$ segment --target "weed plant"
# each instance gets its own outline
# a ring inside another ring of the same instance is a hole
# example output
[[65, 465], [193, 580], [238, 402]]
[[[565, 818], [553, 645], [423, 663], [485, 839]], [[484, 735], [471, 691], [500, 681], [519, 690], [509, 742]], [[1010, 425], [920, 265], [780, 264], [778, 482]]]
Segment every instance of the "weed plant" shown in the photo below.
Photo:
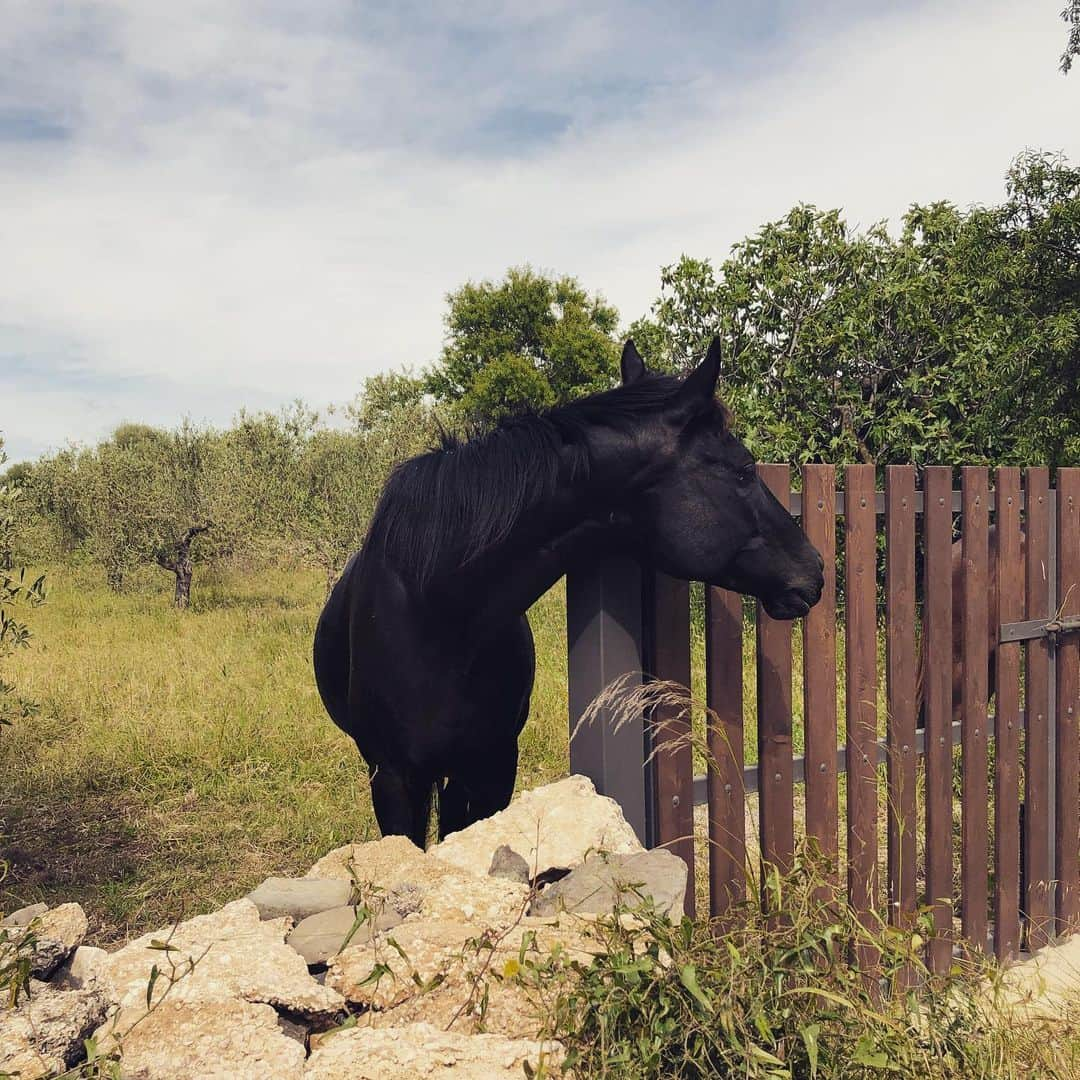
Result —
[[933, 924], [924, 911], [904, 930], [855, 913], [831, 885], [829, 868], [805, 848], [787, 876], [769, 868], [759, 885], [721, 921], [670, 919], [644, 906], [630, 919], [603, 920], [595, 927], [604, 950], [587, 963], [558, 958], [525, 959], [520, 977], [547, 1014], [548, 1034], [564, 1043], [574, 1075], [629, 1080], [660, 1077], [813, 1080], [866, 1080], [897, 1076], [934, 1080], [1064, 1080], [1080, 1075], [1080, 1030], [1063, 1020], [1018, 1023], [994, 1006], [995, 970], [987, 963], [960, 958], [946, 975], [933, 976], [921, 958]]

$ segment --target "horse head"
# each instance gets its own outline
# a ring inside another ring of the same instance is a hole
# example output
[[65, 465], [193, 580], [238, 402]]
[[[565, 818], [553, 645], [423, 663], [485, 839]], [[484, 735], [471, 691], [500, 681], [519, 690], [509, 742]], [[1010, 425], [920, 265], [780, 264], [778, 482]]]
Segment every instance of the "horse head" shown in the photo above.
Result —
[[[714, 339], [703, 362], [663, 398], [661, 407], [643, 412], [619, 452], [627, 469], [615, 513], [628, 523], [631, 540], [642, 560], [675, 577], [701, 581], [759, 598], [770, 617], [789, 620], [806, 614], [822, 595], [824, 561], [793, 518], [758, 477], [754, 458], [732, 431], [728, 412], [715, 396], [721, 361], [720, 343]], [[644, 380], [668, 379], [649, 372], [631, 340], [627, 342], [622, 355], [622, 386], [630, 388]]]

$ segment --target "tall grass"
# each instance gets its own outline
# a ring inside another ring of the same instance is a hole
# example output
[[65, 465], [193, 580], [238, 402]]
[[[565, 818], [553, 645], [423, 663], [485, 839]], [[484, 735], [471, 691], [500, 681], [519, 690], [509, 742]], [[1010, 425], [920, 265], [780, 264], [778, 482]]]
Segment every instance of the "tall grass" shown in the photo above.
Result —
[[[34, 647], [9, 663], [15, 680], [39, 706], [38, 714], [0, 733], [0, 850], [11, 866], [0, 886], [0, 908], [42, 899], [80, 899], [90, 909], [100, 939], [131, 933], [177, 915], [212, 909], [273, 873], [298, 874], [331, 847], [377, 836], [365, 769], [354, 745], [326, 716], [313, 681], [310, 656], [313, 630], [325, 593], [321, 574], [302, 570], [236, 571], [204, 575], [186, 614], [171, 609], [166, 574], [147, 574], [122, 595], [109, 592], [87, 569], [50, 566], [50, 600], [34, 617]], [[540, 661], [531, 719], [521, 742], [520, 786], [545, 782], [565, 773], [567, 760], [564, 600], [561, 590], [552, 590], [531, 613]]]

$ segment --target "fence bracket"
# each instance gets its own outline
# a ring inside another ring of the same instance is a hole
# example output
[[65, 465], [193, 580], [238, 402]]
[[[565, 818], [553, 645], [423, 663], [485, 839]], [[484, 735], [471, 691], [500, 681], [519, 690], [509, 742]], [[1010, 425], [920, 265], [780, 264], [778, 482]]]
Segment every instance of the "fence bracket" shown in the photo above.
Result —
[[1000, 630], [1000, 643], [1009, 643], [1040, 639], [1046, 636], [1052, 648], [1056, 645], [1058, 637], [1080, 632], [1080, 616], [1067, 616], [1048, 619], [1038, 619], [1002, 624]]

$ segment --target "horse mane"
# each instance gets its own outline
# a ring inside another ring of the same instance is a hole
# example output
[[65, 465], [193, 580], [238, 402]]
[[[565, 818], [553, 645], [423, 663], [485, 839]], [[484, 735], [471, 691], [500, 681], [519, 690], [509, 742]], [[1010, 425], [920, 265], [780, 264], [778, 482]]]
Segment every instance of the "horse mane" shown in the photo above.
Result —
[[629, 432], [641, 415], [664, 408], [677, 390], [681, 380], [671, 376], [651, 375], [631, 383], [540, 412], [524, 411], [501, 420], [492, 430], [463, 439], [443, 431], [439, 447], [400, 463], [391, 474], [375, 509], [363, 551], [381, 554], [420, 591], [439, 574], [455, 571], [505, 541], [519, 522], [533, 510], [551, 500], [563, 479], [559, 474], [566, 451], [570, 453], [572, 483], [588, 479], [590, 468], [587, 434], [591, 427], [606, 426]]

